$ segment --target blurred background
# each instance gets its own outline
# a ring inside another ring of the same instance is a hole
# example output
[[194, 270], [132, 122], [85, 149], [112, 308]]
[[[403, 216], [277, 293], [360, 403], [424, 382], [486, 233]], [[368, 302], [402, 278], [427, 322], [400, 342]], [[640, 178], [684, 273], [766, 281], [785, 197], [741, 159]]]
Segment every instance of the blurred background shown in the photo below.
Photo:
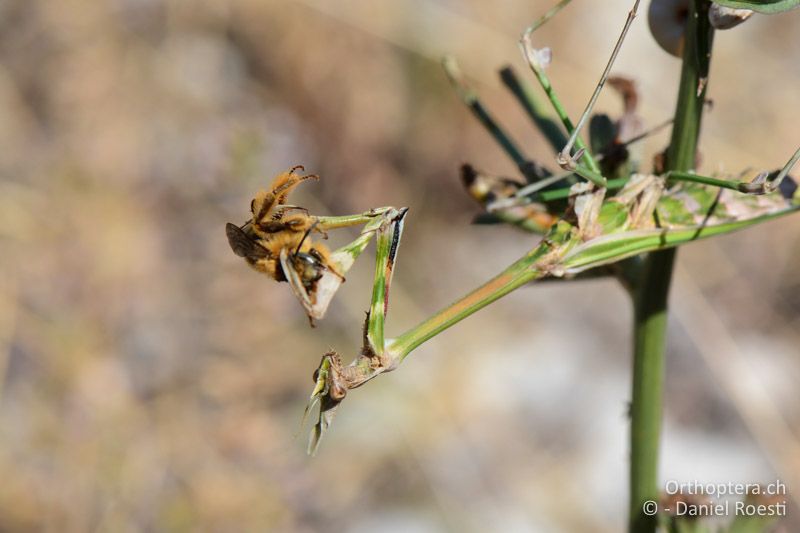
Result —
[[[289, 289], [251, 271], [228, 247], [222, 226], [245, 221], [250, 198], [279, 172], [300, 163], [323, 179], [300, 187], [292, 200], [319, 214], [347, 214], [382, 205], [410, 206], [392, 296], [388, 335], [397, 334], [505, 267], [534, 244], [534, 238], [510, 227], [469, 225], [478, 209], [460, 188], [457, 168], [465, 160], [491, 172], [515, 175], [513, 166], [457, 99], [438, 66], [442, 53], [453, 53], [489, 107], [534, 160], [553, 166], [549, 148], [499, 82], [496, 71], [507, 63], [528, 77], [515, 43], [522, 29], [551, 5], [542, 1], [193, 0], [0, 1], [0, 466], [0, 531], [620, 531], [627, 516], [627, 404], [630, 393], [630, 306], [621, 288], [613, 280], [547, 284], [521, 289], [424, 345], [397, 370], [349, 394], [316, 458], [305, 456], [307, 428], [298, 427], [320, 355], [333, 346], [348, 359], [357, 351], [372, 279], [371, 249], [358, 261], [318, 329], [312, 331]], [[781, 480], [800, 495], [800, 357], [800, 217], [789, 217], [745, 232], [681, 248], [672, 295], [661, 476], [663, 480], [754, 483]], [[800, 80], [800, 10], [781, 16], [757, 16], [736, 30], [717, 34], [709, 94], [715, 103], [704, 122], [701, 171], [780, 168], [800, 141], [798, 95]], [[632, 3], [576, 1], [540, 31], [539, 43], [553, 46], [551, 79], [573, 118], [583, 110]], [[637, 81], [643, 118], [652, 126], [673, 115], [680, 63], [654, 45], [644, 16], [636, 20], [614, 71]], [[646, 142], [646, 162], [668, 142], [665, 131]], [[604, 93], [599, 107], [615, 115], [622, 109], [618, 97]], [[800, 528], [798, 509], [792, 502], [783, 530]]]

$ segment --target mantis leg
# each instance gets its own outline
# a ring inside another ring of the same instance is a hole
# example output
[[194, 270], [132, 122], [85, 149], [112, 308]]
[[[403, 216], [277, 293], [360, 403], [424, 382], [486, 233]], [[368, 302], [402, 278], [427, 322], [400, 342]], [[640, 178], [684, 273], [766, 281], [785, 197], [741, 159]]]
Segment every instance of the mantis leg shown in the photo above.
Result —
[[364, 228], [355, 240], [332, 253], [330, 257], [330, 263], [322, 272], [311, 292], [295, 270], [291, 267], [289, 251], [284, 249], [281, 253], [281, 264], [284, 272], [286, 272], [290, 287], [304, 308], [313, 328], [314, 320], [323, 318], [332, 299], [344, 280], [344, 276], [369, 243], [373, 236], [384, 226], [390, 224], [397, 212], [394, 208], [385, 207], [371, 210], [362, 214], [333, 217], [316, 217], [313, 227], [322, 231], [364, 224]]
[[365, 355], [384, 357], [384, 331], [386, 316], [388, 312], [389, 291], [403, 227], [403, 222], [407, 209], [398, 210], [394, 215], [390, 224], [382, 226], [377, 232], [375, 278], [372, 295], [370, 309], [368, 313], [365, 338], [366, 344], [363, 348]]
[[[569, 134], [572, 134], [575, 128], [562, 103], [553, 90], [551, 82], [545, 72], [545, 68], [549, 62], [550, 54], [549, 49], [535, 49], [532, 42], [532, 34], [571, 1], [569, 0], [562, 0], [532, 25], [526, 29], [520, 40], [520, 46], [524, 56], [562, 123]], [[579, 157], [583, 164], [582, 168], [596, 174], [600, 174], [600, 169], [584, 142], [576, 136], [574, 144], [580, 152]]]
[[303, 419], [307, 418], [309, 412], [318, 404], [320, 409], [317, 422], [312, 430], [307, 453], [314, 455], [322, 437], [332, 421], [336, 408], [346, 395], [348, 390], [359, 386], [383, 372], [394, 369], [399, 361], [386, 355], [384, 343], [384, 329], [388, 305], [389, 290], [407, 208], [398, 209], [388, 208], [381, 215], [368, 223], [359, 239], [337, 251], [333, 255], [361, 253], [371, 238], [372, 234], [376, 234], [376, 255], [375, 274], [371, 302], [364, 328], [364, 343], [358, 357], [349, 366], [343, 366], [339, 354], [334, 351], [327, 352], [323, 357], [314, 375], [315, 385], [306, 408]]
[[636, 0], [632, 8], [629, 13], [620, 36], [617, 41], [607, 64], [585, 110], [581, 116], [576, 127], [573, 129], [569, 140], [562, 150], [558, 155], [557, 160], [560, 166], [566, 170], [570, 170], [576, 166], [577, 159], [581, 157], [580, 151], [573, 157], [570, 153], [578, 139], [578, 135], [588, 119], [603, 87], [610, 73], [611, 69], [629, 29], [637, 13], [640, 0]]
[[790, 171], [800, 158], [800, 148], [798, 148], [783, 167], [773, 176], [768, 172], [759, 173], [751, 182], [726, 180], [703, 176], [692, 173], [673, 171], [669, 172], [664, 176], [669, 180], [682, 181], [698, 183], [720, 187], [735, 190], [742, 193], [759, 195], [771, 193], [779, 189], [782, 182], [787, 176]]
[[317, 227], [322, 231], [346, 227], [350, 227], [369, 223], [380, 217], [385, 213], [393, 209], [390, 207], [379, 207], [363, 213], [351, 215], [337, 216], [320, 216], [316, 217]]

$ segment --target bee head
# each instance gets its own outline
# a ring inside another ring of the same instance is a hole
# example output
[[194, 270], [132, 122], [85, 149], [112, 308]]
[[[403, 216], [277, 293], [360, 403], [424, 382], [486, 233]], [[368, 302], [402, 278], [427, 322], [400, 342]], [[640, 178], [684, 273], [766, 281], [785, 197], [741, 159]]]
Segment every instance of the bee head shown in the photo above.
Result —
[[322, 261], [322, 258], [316, 250], [312, 248], [309, 252], [298, 252], [293, 255], [293, 265], [304, 285], [308, 289], [314, 283], [321, 278], [326, 267]]

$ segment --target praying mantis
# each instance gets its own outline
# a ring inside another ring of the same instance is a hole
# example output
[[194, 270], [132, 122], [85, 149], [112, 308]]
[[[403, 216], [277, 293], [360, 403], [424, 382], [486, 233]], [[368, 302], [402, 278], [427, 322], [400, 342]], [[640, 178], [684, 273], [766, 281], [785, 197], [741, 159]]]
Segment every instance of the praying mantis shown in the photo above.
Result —
[[[692, 241], [722, 235], [800, 211], [800, 192], [788, 174], [800, 157], [799, 148], [778, 172], [763, 172], [748, 182], [687, 172], [641, 172], [624, 160], [612, 167], [602, 164], [609, 157], [599, 157], [580, 137], [636, 13], [640, 1], [636, 0], [596, 89], [577, 124], [573, 126], [544, 71], [551, 58], [548, 49], [536, 49], [531, 42], [535, 31], [569, 2], [564, 0], [523, 33], [521, 40], [523, 54], [554, 109], [557, 119], [552, 118], [513, 73], [504, 72], [503, 79], [558, 153], [556, 159], [563, 172], [554, 174], [527, 160], [463, 80], [453, 59], [445, 59], [444, 68], [459, 94], [527, 178], [526, 184], [484, 175], [467, 166], [463, 169], [467, 189], [495, 219], [543, 236], [536, 246], [489, 281], [397, 336], [386, 336], [389, 295], [407, 208], [380, 207], [361, 214], [342, 216], [315, 216], [303, 240], [313, 231], [325, 232], [345, 227], [362, 227], [357, 239], [330, 254], [311, 283], [304, 282], [290, 259], [300, 251], [280, 250], [281, 272], [311, 319], [321, 319], [350, 267], [375, 238], [375, 271], [370, 302], [363, 326], [362, 346], [348, 365], [337, 351], [325, 352], [314, 374], [314, 386], [303, 419], [316, 407], [320, 409], [309, 440], [308, 452], [314, 454], [336, 411], [348, 392], [384, 373], [396, 369], [414, 349], [446, 329], [523, 285], [549, 278], [566, 279], [654, 251], [675, 247]], [[617, 144], [628, 144], [641, 139], [642, 135]]]

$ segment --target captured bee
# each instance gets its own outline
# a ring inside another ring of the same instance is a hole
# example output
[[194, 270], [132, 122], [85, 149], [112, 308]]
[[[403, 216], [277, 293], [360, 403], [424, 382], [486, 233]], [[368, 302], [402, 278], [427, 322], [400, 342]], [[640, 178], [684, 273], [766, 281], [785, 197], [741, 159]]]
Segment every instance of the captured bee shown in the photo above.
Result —
[[252, 268], [266, 274], [277, 281], [288, 281], [293, 291], [306, 309], [309, 319], [320, 318], [324, 310], [316, 306], [319, 283], [327, 273], [337, 277], [340, 283], [345, 280], [335, 267], [330, 251], [324, 244], [312, 241], [311, 234], [315, 231], [319, 231], [317, 221], [303, 208], [286, 204], [288, 195], [296, 185], [308, 179], [319, 179], [312, 175], [304, 176], [295, 174], [296, 170], [304, 168], [299, 166], [277, 176], [268, 191], [260, 191], [251, 202], [252, 218], [240, 226], [230, 223], [226, 224], [226, 233], [230, 247], [236, 255], [244, 258]]
[[302, 285], [308, 290], [313, 289], [313, 283], [319, 280], [324, 270], [331, 269], [330, 253], [323, 243], [314, 243], [307, 238], [313, 229], [313, 225], [303, 233], [276, 233], [267, 239], [261, 238], [252, 231], [251, 223], [249, 222], [241, 227], [231, 223], [226, 224], [226, 232], [229, 243], [235, 254], [244, 258], [255, 270], [265, 273], [277, 281], [289, 281], [282, 264], [281, 255], [286, 255], [286, 261], [302, 281]]

